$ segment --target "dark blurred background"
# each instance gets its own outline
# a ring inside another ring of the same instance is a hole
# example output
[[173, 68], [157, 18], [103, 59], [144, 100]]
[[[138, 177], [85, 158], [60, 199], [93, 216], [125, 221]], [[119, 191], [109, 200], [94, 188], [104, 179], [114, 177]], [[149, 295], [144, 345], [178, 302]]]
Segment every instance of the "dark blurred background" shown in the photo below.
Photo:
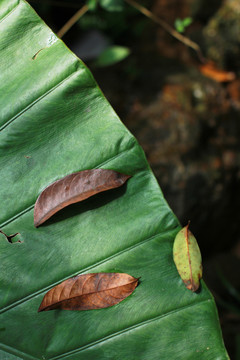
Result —
[[[98, 6], [95, 0], [91, 0], [86, 4], [90, 9], [81, 17], [63, 37], [65, 44], [87, 64], [105, 95], [122, 120], [138, 140], [144, 149], [148, 160], [171, 207], [184, 226], [191, 219], [191, 230], [197, 238], [203, 256], [204, 278], [215, 297], [219, 312], [226, 347], [232, 360], [240, 360], [240, 160], [240, 0], [166, 0], [140, 1], [142, 5], [199, 45], [206, 60], [203, 64], [194, 51], [174, 38], [158, 25], [122, 0], [102, 0]], [[75, 0], [31, 0], [30, 3], [56, 34], [63, 26], [86, 2]]]

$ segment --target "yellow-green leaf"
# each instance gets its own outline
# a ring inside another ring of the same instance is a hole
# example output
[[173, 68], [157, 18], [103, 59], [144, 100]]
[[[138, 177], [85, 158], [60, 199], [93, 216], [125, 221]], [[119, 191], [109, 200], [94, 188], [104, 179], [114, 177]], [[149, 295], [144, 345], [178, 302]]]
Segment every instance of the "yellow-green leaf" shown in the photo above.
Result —
[[202, 276], [202, 262], [200, 250], [196, 239], [189, 229], [189, 224], [179, 231], [175, 238], [173, 248], [173, 255], [174, 261], [180, 276], [182, 279], [185, 285], [189, 290], [196, 291], [198, 290], [200, 284], [200, 280]]

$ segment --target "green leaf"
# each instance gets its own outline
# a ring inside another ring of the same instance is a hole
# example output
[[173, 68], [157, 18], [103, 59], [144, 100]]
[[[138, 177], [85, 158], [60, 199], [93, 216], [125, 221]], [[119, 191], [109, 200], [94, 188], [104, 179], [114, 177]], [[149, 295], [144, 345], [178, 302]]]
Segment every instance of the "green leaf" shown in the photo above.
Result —
[[182, 21], [185, 28], [191, 24], [193, 20], [191, 17], [187, 17], [182, 20]]
[[120, 46], [111, 46], [104, 50], [100, 55], [94, 62], [94, 65], [98, 67], [103, 67], [112, 65], [123, 60], [130, 54], [130, 50], [128, 48]]
[[179, 32], [183, 32], [184, 30], [184, 26], [181, 19], [177, 18], [175, 21], [174, 25], [177, 31]]
[[[211, 359], [223, 360], [228, 358], [222, 339], [215, 303], [204, 282], [200, 293], [187, 292], [178, 274], [171, 256], [173, 240], [180, 229], [179, 222], [169, 208], [149, 167], [143, 152], [135, 139], [120, 121], [100, 91], [88, 69], [49, 29], [24, 0], [2, 0], [0, 4], [0, 93], [1, 108], [0, 117], [0, 205], [0, 228], [7, 234], [20, 233], [21, 243], [11, 244], [4, 240], [0, 242], [0, 355], [8, 359], [33, 359], [100, 360]], [[54, 311], [38, 313], [38, 307], [47, 291], [68, 278], [79, 274], [97, 272], [122, 272], [141, 279], [133, 294], [117, 305], [104, 309], [79, 312], [75, 311]], [[72, 205], [56, 214], [37, 230], [33, 223], [33, 207], [38, 196], [47, 185], [71, 173], [92, 168], [111, 169], [132, 176], [123, 187], [99, 194], [81, 203]]]
[[186, 27], [187, 27], [192, 23], [193, 19], [191, 17], [187, 17], [183, 19], [178, 18], [176, 19], [174, 24], [177, 31], [181, 33], [185, 31]]
[[187, 288], [193, 291], [197, 291], [201, 282], [199, 281], [202, 277], [202, 262], [200, 250], [198, 245], [196, 239], [190, 231], [189, 228], [189, 223], [176, 235], [173, 246], [173, 256], [175, 264], [180, 275], [184, 283]]
[[[0, 350], [0, 356], [1, 360], [21, 360], [21, 358], [11, 354], [9, 352], [5, 352]], [[1, 332], [1, 328], [0, 330]]]
[[99, 0], [87, 0], [87, 3], [86, 3], [90, 11], [95, 11], [97, 9], [98, 1]]
[[99, 0], [101, 7], [110, 12], [119, 12], [123, 10], [124, 8], [124, 1], [122, 0]]

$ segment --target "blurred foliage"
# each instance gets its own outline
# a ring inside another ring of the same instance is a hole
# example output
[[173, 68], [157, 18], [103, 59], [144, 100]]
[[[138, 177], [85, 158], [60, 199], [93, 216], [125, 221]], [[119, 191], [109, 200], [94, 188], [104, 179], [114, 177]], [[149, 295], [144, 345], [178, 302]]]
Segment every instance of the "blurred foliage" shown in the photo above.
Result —
[[[90, 10], [80, 18], [69, 32], [64, 35], [64, 40], [75, 53], [85, 61], [96, 60], [91, 64], [97, 67], [102, 67], [112, 65], [124, 59], [131, 53], [127, 43], [133, 43], [141, 37], [149, 21], [145, 18], [135, 9], [126, 4], [123, 0], [88, 0], [86, 3]], [[46, 0], [40, 1], [34, 0], [30, 2], [51, 28], [56, 32], [69, 20], [84, 3], [82, 2], [71, 0], [71, 2]], [[99, 37], [91, 40], [93, 44], [89, 42], [89, 47], [98, 42], [95, 47], [100, 49], [94, 52], [94, 58], [92, 55], [94, 51], [89, 51], [90, 56], [84, 57], [87, 53], [86, 49], [88, 40], [91, 36], [89, 32], [94, 31], [99, 33]], [[81, 50], [77, 51], [77, 49], [81, 49], [84, 41], [84, 53], [82, 54]]]
[[[138, 12], [134, 9], [128, 6], [124, 7], [122, 11], [105, 11], [99, 7], [90, 12], [86, 13], [83, 17], [78, 20], [77, 26], [82, 30], [97, 29], [105, 32], [112, 41], [119, 40], [120, 37], [128, 34], [128, 37], [137, 36], [135, 37], [140, 37], [145, 29], [149, 19], [145, 19], [141, 14], [139, 19], [135, 22], [135, 18], [139, 16]], [[131, 23], [131, 26], [128, 24]]]
[[100, 30], [107, 34], [109, 39], [113, 42], [118, 39], [119, 36], [124, 33], [127, 27], [127, 16], [126, 12], [108, 13], [110, 12], [103, 11], [99, 10], [92, 12], [87, 13], [78, 21], [77, 25], [79, 29], [84, 31], [94, 29]]
[[113, 46], [105, 49], [96, 60], [95, 59], [94, 65], [98, 67], [102, 67], [112, 65], [124, 59], [130, 54], [130, 50], [128, 48], [119, 46]]
[[174, 24], [177, 31], [181, 33], [183, 33], [188, 26], [193, 22], [193, 19], [191, 17], [187, 17], [183, 19], [178, 18], [175, 20], [175, 24]]
[[123, 0], [99, 0], [101, 7], [108, 11], [112, 12], [116, 12], [123, 11], [125, 5]]

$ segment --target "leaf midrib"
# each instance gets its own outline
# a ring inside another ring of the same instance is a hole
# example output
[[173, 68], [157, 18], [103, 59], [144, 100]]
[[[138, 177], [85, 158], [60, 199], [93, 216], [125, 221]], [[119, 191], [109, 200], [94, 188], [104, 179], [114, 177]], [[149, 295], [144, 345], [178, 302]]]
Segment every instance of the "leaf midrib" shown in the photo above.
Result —
[[[73, 296], [69, 296], [69, 297], [55, 302], [50, 305], [45, 306], [41, 311], [46, 311], [46, 309], [51, 308], [51, 307], [54, 303], [54, 305], [63, 303], [73, 299], [80, 298], [83, 296], [87, 296], [89, 295], [105, 293], [107, 291], [121, 288], [134, 283], [138, 281], [139, 279], [136, 278], [130, 282], [121, 285], [108, 288], [101, 290], [94, 291]], [[125, 299], [125, 298], [120, 298], [117, 299], [121, 299], [121, 301]], [[101, 307], [98, 309], [102, 309]], [[57, 308], [52, 309], [54, 310]]]
[[[0, 349], [5, 352], [9, 354], [11, 354], [15, 356], [22, 357], [20, 358], [24, 359], [23, 356], [27, 359], [32, 360], [38, 360], [40, 359], [32, 355], [22, 351], [12, 346], [7, 345], [3, 343], [0, 343]], [[11, 348], [12, 352], [10, 350]]]
[[195, 306], [197, 306], [206, 302], [213, 302], [213, 301], [214, 300], [211, 298], [203, 300], [202, 301], [190, 304], [171, 310], [163, 314], [160, 314], [149, 319], [140, 322], [123, 329], [117, 332], [111, 334], [98, 340], [96, 340], [78, 348], [62, 354], [53, 357], [48, 359], [49, 360], [57, 360], [65, 357], [66, 356], [72, 355], [80, 352], [90, 348], [94, 346], [104, 342], [115, 337], [120, 336], [125, 333], [132, 330], [138, 329], [139, 327], [147, 325], [152, 323], [153, 322], [180, 312]]
[[50, 94], [56, 89], [66, 82], [67, 80], [80, 71], [80, 74], [83, 70], [84, 72], [84, 69], [79, 68], [55, 85], [43, 94], [29, 104], [23, 109], [6, 122], [0, 127], [0, 132], [10, 125], [10, 124], [18, 118], [28, 110], [40, 101]]

